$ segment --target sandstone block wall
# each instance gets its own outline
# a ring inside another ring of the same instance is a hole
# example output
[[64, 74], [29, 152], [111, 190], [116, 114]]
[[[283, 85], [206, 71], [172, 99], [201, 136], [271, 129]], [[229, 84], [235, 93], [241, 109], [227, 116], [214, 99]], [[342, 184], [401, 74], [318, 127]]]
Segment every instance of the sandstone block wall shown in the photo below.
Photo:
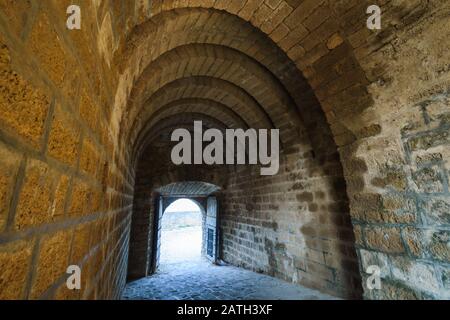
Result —
[[280, 172], [274, 177], [259, 177], [259, 169], [249, 173], [248, 168], [242, 168], [231, 176], [228, 184], [221, 197], [220, 221], [222, 240], [222, 256], [225, 261], [256, 271], [272, 275], [287, 281], [315, 288], [333, 295], [348, 298], [361, 298], [362, 289], [348, 202], [345, 191], [345, 183], [339, 163], [331, 159], [326, 163], [319, 163], [305, 145], [298, 145], [295, 152], [283, 156]]
[[[97, 16], [101, 10], [85, 1], [83, 8], [84, 29], [70, 33], [65, 27], [66, 9], [70, 1], [17, 1], [1, 0], [0, 5], [0, 246], [0, 299], [79, 299], [118, 298], [125, 283], [132, 196], [132, 177], [111, 141], [108, 122], [112, 105], [111, 94], [114, 75], [100, 54], [97, 45], [100, 33], [97, 27]], [[69, 265], [79, 265], [82, 271], [82, 291], [69, 291], [66, 287], [67, 269]]]

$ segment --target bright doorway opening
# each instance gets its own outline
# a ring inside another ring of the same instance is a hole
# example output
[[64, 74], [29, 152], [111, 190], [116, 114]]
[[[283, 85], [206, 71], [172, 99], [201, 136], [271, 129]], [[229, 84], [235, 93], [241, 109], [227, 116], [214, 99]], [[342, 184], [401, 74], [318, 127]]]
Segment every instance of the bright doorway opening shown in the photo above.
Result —
[[197, 261], [201, 260], [202, 240], [202, 213], [198, 205], [190, 199], [179, 199], [167, 207], [162, 218], [161, 225], [161, 247], [160, 264], [163, 265]]

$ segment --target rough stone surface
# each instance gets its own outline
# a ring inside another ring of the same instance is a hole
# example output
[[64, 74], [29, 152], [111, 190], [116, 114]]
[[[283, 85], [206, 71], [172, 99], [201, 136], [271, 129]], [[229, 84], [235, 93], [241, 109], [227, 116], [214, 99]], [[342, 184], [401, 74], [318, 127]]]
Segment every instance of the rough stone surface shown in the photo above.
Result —
[[231, 266], [214, 266], [205, 261], [195, 262], [186, 262], [178, 264], [171, 264], [163, 266], [160, 271], [151, 277], [132, 282], [128, 284], [121, 299], [128, 300], [239, 300], [243, 299], [256, 300], [334, 300], [338, 298], [321, 293], [318, 291], [295, 285], [264, 275], [255, 273], [239, 268]]
[[11, 199], [13, 193], [15, 180], [18, 173], [21, 159], [20, 156], [12, 151], [4, 145], [0, 143], [0, 183], [0, 200], [2, 204], [0, 211], [0, 230], [4, 229], [6, 225], [8, 217], [10, 207]]
[[31, 263], [32, 247], [33, 243], [22, 241], [15, 242], [5, 245], [0, 245], [0, 270], [3, 270], [0, 274], [0, 299], [20, 299], [24, 298], [25, 289], [25, 285]]
[[58, 280], [58, 278], [64, 275], [67, 267], [69, 252], [69, 233], [59, 232], [57, 234], [45, 237], [40, 244], [40, 251], [37, 264], [36, 277], [33, 282], [33, 286], [31, 292], [31, 298], [39, 298], [52, 284]]
[[65, 114], [61, 111], [59, 111], [54, 115], [48, 145], [48, 154], [59, 160], [73, 166], [77, 165], [76, 164], [78, 152], [79, 136], [79, 128], [75, 121], [71, 120], [69, 115]]
[[0, 79], [0, 118], [3, 124], [12, 131], [23, 137], [35, 147], [39, 147], [44, 130], [44, 124], [49, 105], [49, 99], [43, 91], [35, 88], [26, 80], [13, 70], [11, 64], [11, 59], [8, 47], [5, 44], [0, 35], [0, 74], [2, 75]]

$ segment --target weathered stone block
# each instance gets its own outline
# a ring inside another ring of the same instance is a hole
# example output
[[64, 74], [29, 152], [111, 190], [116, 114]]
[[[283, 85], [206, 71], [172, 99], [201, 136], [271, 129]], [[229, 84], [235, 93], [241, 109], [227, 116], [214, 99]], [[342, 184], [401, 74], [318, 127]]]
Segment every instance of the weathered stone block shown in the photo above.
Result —
[[416, 229], [411, 227], [404, 230], [404, 236], [405, 242], [413, 256], [424, 258], [424, 257], [431, 258], [442, 261], [450, 261], [450, 232], [442, 230], [442, 231], [430, 229]]
[[297, 200], [303, 202], [312, 202], [314, 198], [314, 195], [310, 192], [304, 192], [296, 195], [297, 199]]
[[10, 207], [10, 203], [14, 188], [15, 181], [19, 168], [21, 158], [19, 154], [11, 150], [1, 143], [0, 144], [0, 233], [4, 228], [8, 218], [8, 214]]
[[401, 253], [405, 251], [401, 238], [400, 233], [400, 229], [392, 227], [373, 227], [371, 228], [365, 228], [365, 234], [366, 242], [370, 248], [384, 252], [389, 253]]
[[65, 275], [68, 266], [70, 245], [72, 233], [67, 231], [59, 231], [58, 233], [51, 235], [44, 236], [40, 245], [40, 251], [38, 255], [36, 276], [33, 282], [31, 293], [31, 298], [35, 299], [38, 298], [57, 281], [59, 277]]
[[446, 197], [442, 196], [443, 197], [429, 197], [420, 202], [421, 207], [426, 218], [428, 223], [436, 225], [450, 225], [450, 197]]
[[338, 33], [336, 33], [330, 37], [327, 42], [327, 45], [328, 49], [332, 50], [334, 49], [343, 43], [344, 40], [342, 38]]
[[93, 177], [96, 177], [96, 175], [99, 163], [99, 158], [98, 154], [97, 149], [92, 140], [86, 137], [83, 142], [81, 154], [80, 159], [80, 169]]
[[390, 168], [382, 171], [383, 176], [373, 178], [372, 183], [375, 186], [382, 188], [392, 187], [396, 190], [400, 191], [404, 191], [408, 187], [406, 174], [404, 170], [400, 169]]
[[0, 37], [0, 73], [2, 76], [0, 78], [0, 123], [3, 124], [2, 129], [7, 129], [12, 134], [17, 134], [24, 139], [34, 147], [39, 147], [44, 130], [44, 125], [49, 105], [49, 99], [46, 93], [31, 86], [29, 82], [23, 78], [12, 69], [10, 53], [1, 36]]
[[363, 247], [364, 243], [362, 231], [362, 227], [359, 225], [354, 225], [354, 229], [355, 243], [356, 244]]
[[0, 245], [0, 300], [9, 299], [19, 299], [24, 298], [24, 292], [27, 278], [31, 262], [32, 249], [33, 245], [32, 241], [20, 241], [4, 245]]
[[418, 154], [415, 158], [415, 161], [418, 166], [423, 166], [441, 163], [443, 161], [443, 157], [442, 153], [433, 152], [431, 153], [422, 153]]
[[28, 17], [27, 17], [31, 10], [31, 0], [24, 0], [20, 1], [12, 0], [0, 0], [0, 10], [4, 13], [6, 18], [8, 19], [8, 23], [11, 29], [15, 34], [16, 36], [20, 37], [26, 23]]
[[447, 262], [450, 262], [450, 231], [435, 231], [432, 235], [428, 248], [429, 248], [431, 256], [435, 259]]
[[24, 181], [20, 192], [19, 199], [16, 211], [15, 222], [15, 228], [21, 229], [42, 224], [47, 222], [56, 220], [64, 214], [64, 210], [65, 202], [69, 181], [68, 177], [60, 174], [54, 170], [50, 169], [46, 164], [38, 160], [29, 159], [26, 167]]
[[[305, 20], [310, 16], [313, 11], [323, 3], [323, 1], [318, 1], [308, 0], [302, 2], [289, 16], [285, 21], [286, 24], [292, 29]], [[317, 22], [316, 25], [318, 24]]]
[[40, 61], [42, 67], [56, 86], [61, 86], [63, 82], [66, 70], [67, 56], [61, 44], [60, 39], [50, 22], [46, 14], [42, 13], [34, 20], [36, 21], [32, 29], [29, 39], [28, 44], [31, 50]]
[[450, 289], [450, 269], [444, 266], [441, 266], [437, 268], [440, 272], [440, 274], [441, 280], [443, 284], [446, 289]]
[[448, 131], [435, 130], [427, 134], [411, 138], [408, 142], [409, 147], [412, 151], [423, 150], [427, 150], [435, 146], [448, 144], [450, 140], [450, 136]]
[[112, 61], [113, 55], [117, 48], [118, 44], [115, 38], [115, 34], [113, 31], [113, 27], [112, 18], [110, 12], [107, 12], [104, 16], [101, 24], [97, 39], [97, 44], [98, 52], [101, 54], [104, 61], [107, 65], [109, 67]]
[[378, 252], [361, 249], [359, 252], [361, 259], [362, 265], [361, 265], [363, 273], [364, 272], [366, 272], [370, 266], [376, 266], [380, 268], [381, 272], [381, 278], [385, 278], [390, 276], [390, 267], [388, 257], [388, 255]]
[[426, 237], [427, 231], [423, 229], [417, 229], [412, 227], [408, 227], [403, 230], [403, 237], [406, 245], [411, 254], [416, 257], [424, 257], [426, 249]]
[[68, 289], [66, 283], [64, 282], [57, 290], [55, 295], [54, 298], [56, 300], [79, 300], [80, 298], [81, 290], [72, 290]]
[[72, 248], [71, 253], [71, 257], [70, 259], [71, 263], [79, 263], [85, 256], [89, 251], [89, 242], [90, 232], [91, 228], [89, 224], [83, 224], [75, 228]]
[[53, 157], [72, 166], [76, 165], [78, 154], [78, 150], [80, 131], [78, 124], [69, 115], [64, 113], [60, 108], [56, 108], [56, 111], [54, 115], [49, 138], [48, 147], [48, 153]]
[[418, 188], [420, 192], [429, 193], [439, 193], [444, 191], [443, 179], [441, 175], [441, 172], [439, 168], [435, 166], [431, 167], [421, 168], [412, 174], [413, 180]]
[[382, 290], [376, 290], [366, 291], [372, 299], [389, 300], [417, 300], [421, 299], [421, 295], [414, 290], [405, 285], [401, 282], [397, 282], [388, 280], [390, 281], [382, 281]]
[[382, 206], [382, 199], [381, 195], [372, 193], [365, 193], [363, 194], [359, 193], [354, 194], [350, 203], [351, 213], [353, 218], [358, 220], [365, 221], [378, 222], [382, 221], [381, 213], [383, 209]]
[[72, 216], [79, 216], [84, 215], [88, 213], [88, 209], [90, 205], [90, 197], [89, 186], [85, 183], [79, 180], [75, 180], [72, 193], [71, 203], [69, 209], [69, 214]]
[[55, 191], [53, 200], [51, 208], [51, 219], [54, 221], [62, 217], [65, 213], [65, 208], [67, 196], [69, 185], [69, 177], [65, 175], [60, 175], [55, 183]]
[[51, 209], [52, 190], [54, 181], [54, 177], [52, 177], [52, 170], [45, 164], [37, 160], [29, 160], [26, 168], [24, 181], [20, 193], [15, 219], [15, 225], [17, 229], [24, 229], [25, 227], [39, 225], [49, 220]]
[[429, 265], [413, 260], [401, 257], [391, 257], [392, 265], [392, 276], [394, 279], [399, 280], [409, 287], [436, 293], [440, 290], [439, 282], [436, 276], [433, 266]]
[[79, 112], [81, 117], [89, 128], [95, 133], [99, 125], [100, 117], [99, 108], [93, 101], [86, 89], [84, 89], [81, 95], [80, 100]]

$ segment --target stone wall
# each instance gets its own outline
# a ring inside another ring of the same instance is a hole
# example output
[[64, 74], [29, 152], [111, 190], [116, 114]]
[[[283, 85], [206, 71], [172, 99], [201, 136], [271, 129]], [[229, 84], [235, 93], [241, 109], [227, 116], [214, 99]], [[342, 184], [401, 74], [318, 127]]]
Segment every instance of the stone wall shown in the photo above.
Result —
[[[147, 190], [139, 193], [138, 199], [145, 199], [147, 205], [134, 211], [133, 221], [142, 222], [132, 233], [132, 250], [138, 250], [139, 254], [130, 254], [130, 278], [135, 276], [134, 270], [142, 276], [148, 273], [154, 237], [152, 225], [154, 214], [149, 195], [163, 185], [178, 181], [202, 181], [219, 185], [221, 189], [215, 193], [219, 200], [219, 231], [220, 237], [219, 258], [228, 263], [271, 275], [292, 282], [316, 288], [341, 297], [360, 298], [362, 291], [348, 202], [342, 168], [336, 153], [332, 156], [333, 144], [326, 148], [312, 148], [306, 136], [302, 144], [294, 145], [282, 153], [280, 171], [276, 176], [262, 177], [258, 166], [223, 166], [219, 167], [189, 166], [176, 166], [171, 163], [170, 152], [173, 143], [167, 141], [166, 136], [162, 134], [162, 138], [155, 138], [143, 153], [137, 172], [138, 177], [136, 190]], [[196, 196], [196, 190], [184, 188], [188, 193], [192, 191], [192, 196]], [[144, 258], [149, 251], [148, 259]]]
[[331, 159], [321, 164], [306, 145], [293, 146], [292, 153], [282, 156], [280, 172], [272, 177], [260, 177], [258, 169], [249, 171], [247, 167], [238, 169], [230, 175], [229, 183], [221, 195], [220, 221], [222, 242], [222, 258], [227, 262], [256, 271], [272, 275], [287, 281], [315, 288], [333, 295], [348, 298], [360, 298], [362, 290], [347, 197], [345, 191], [345, 182], [339, 162]]
[[[359, 118], [369, 127], [379, 127], [379, 133], [372, 137], [364, 138], [341, 150], [346, 176], [361, 172], [361, 179], [353, 182], [360, 190], [349, 189], [352, 216], [364, 281], [367, 277], [366, 270], [369, 265], [379, 265], [382, 270], [382, 290], [366, 290], [365, 297], [371, 299], [424, 299], [449, 298], [447, 271], [449, 263], [450, 244], [448, 234], [449, 218], [442, 212], [448, 212], [448, 190], [446, 185], [449, 177], [448, 150], [448, 125], [449, 105], [448, 90], [450, 82], [448, 63], [450, 55], [447, 49], [450, 7], [446, 1], [389, 1], [384, 7], [384, 30], [373, 37], [363, 46], [357, 45], [365, 31], [355, 34], [352, 45], [357, 47], [357, 57], [370, 82], [367, 88], [373, 99], [373, 105]], [[351, 165], [346, 165], [344, 154], [353, 154], [356, 161]]]
[[[114, 73], [108, 67], [97, 46], [101, 33], [96, 26], [99, 9], [93, 5], [83, 6], [84, 29], [70, 33], [65, 27], [67, 1], [18, 1], [0, 0], [0, 249], [0, 299], [69, 299], [118, 298], [125, 283], [133, 184], [133, 180], [112, 143], [108, 125], [112, 102], [111, 92]], [[82, 271], [82, 291], [68, 291], [65, 284], [68, 265], [79, 265]]]

